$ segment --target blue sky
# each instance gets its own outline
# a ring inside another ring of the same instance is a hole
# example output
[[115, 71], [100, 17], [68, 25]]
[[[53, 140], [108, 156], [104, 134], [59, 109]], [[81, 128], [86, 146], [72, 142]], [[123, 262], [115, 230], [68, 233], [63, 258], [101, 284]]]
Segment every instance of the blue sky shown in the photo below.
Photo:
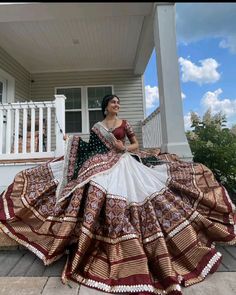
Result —
[[[236, 124], [236, 3], [176, 3], [176, 26], [177, 52], [179, 65], [180, 83], [183, 101], [183, 109], [185, 125], [186, 130], [190, 128], [190, 112], [193, 111], [202, 116], [208, 108], [211, 108], [212, 114], [221, 111], [226, 115], [228, 128]], [[156, 66], [156, 54], [154, 49], [144, 74], [144, 78], [146, 91], [146, 113], [147, 117], [159, 104], [158, 95], [158, 82]]]

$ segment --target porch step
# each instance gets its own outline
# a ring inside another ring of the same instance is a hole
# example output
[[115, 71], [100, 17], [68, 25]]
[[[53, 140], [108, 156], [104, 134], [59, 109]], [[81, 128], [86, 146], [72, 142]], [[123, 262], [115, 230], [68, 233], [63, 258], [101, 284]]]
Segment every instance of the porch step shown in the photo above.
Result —
[[40, 164], [42, 164], [54, 158], [32, 158], [28, 159], [24, 159], [4, 160], [0, 160], [0, 180], [1, 178], [0, 187], [0, 194], [12, 183], [16, 174], [21, 171], [30, 168], [32, 168]]
[[33, 163], [40, 164], [52, 159], [54, 158], [50, 157], [48, 158], [36, 158], [22, 159], [6, 160], [1, 160], [0, 162], [0, 166], [2, 165], [6, 165], [23, 164], [29, 164]]

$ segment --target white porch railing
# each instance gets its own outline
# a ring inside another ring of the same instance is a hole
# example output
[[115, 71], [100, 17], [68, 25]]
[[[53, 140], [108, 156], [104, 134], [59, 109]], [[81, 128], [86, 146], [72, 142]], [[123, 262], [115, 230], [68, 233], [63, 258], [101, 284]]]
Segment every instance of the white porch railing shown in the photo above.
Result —
[[160, 108], [158, 107], [155, 111], [150, 114], [147, 118], [143, 120], [141, 124], [142, 128], [143, 147], [146, 148], [160, 148], [162, 143], [162, 138], [161, 123], [160, 112]]
[[55, 101], [32, 102], [34, 101], [27, 102], [7, 103], [0, 104], [0, 160], [7, 160], [26, 159], [56, 157], [64, 154], [64, 147], [63, 134], [65, 131], [65, 95], [55, 95]]

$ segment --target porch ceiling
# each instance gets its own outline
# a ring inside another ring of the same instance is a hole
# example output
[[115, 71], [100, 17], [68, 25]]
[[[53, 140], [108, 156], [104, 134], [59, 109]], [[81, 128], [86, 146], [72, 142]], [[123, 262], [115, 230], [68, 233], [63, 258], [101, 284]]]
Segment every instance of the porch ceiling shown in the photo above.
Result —
[[152, 25], [151, 21], [154, 3], [24, 3], [20, 4], [0, 4], [0, 46], [25, 67], [31, 73], [38, 72], [77, 70], [114, 69], [133, 69], [135, 73], [142, 74], [145, 70], [146, 65], [153, 49]]

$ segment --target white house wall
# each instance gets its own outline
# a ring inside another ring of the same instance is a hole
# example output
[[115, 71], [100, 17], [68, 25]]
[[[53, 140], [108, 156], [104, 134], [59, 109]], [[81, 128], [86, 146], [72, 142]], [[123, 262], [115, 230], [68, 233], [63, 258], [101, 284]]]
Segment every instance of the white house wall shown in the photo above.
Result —
[[30, 73], [18, 62], [11, 56], [2, 48], [0, 46], [0, 69], [6, 72], [12, 76], [15, 80], [15, 101], [20, 101], [29, 100], [30, 96]]
[[[120, 97], [121, 105], [120, 117], [128, 120], [133, 126], [140, 144], [142, 144], [140, 121], [144, 119], [143, 99], [142, 76], [133, 74], [132, 70], [105, 70], [101, 71], [84, 71], [60, 72], [38, 73], [31, 74], [31, 80], [35, 81], [31, 85], [31, 98], [33, 101], [52, 100], [54, 99], [55, 87], [74, 86], [89, 86], [112, 85], [115, 93]], [[88, 134], [84, 134], [82, 137], [87, 140]], [[52, 139], [52, 145], [55, 144], [55, 139]]]
[[[86, 86], [109, 85], [113, 85], [114, 93], [120, 97], [121, 101], [121, 108], [120, 117], [128, 120], [133, 126], [139, 141], [142, 145], [141, 128], [140, 121], [144, 119], [143, 98], [142, 79], [141, 75], [134, 75], [132, 70], [114, 70], [92, 71], [51, 72], [47, 73], [37, 73], [31, 74], [18, 62], [3, 49], [0, 46], [0, 69], [1, 69], [11, 75], [15, 80], [15, 101], [22, 101], [31, 100], [35, 101], [54, 100], [55, 87], [72, 86]], [[55, 136], [52, 139], [52, 147], [55, 147]], [[88, 140], [88, 134], [85, 134], [81, 137]], [[54, 114], [52, 114], [52, 121], [55, 119]], [[20, 123], [23, 120], [20, 116]], [[53, 134], [56, 132], [53, 129]]]

